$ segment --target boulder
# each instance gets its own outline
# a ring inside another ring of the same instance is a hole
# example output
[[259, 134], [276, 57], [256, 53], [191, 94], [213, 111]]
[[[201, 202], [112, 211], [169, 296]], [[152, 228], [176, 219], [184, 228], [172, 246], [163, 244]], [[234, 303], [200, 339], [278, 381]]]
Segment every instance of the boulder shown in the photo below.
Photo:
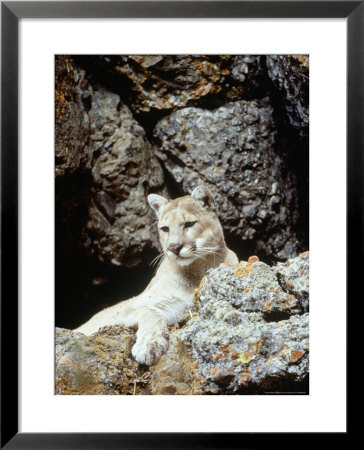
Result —
[[94, 92], [91, 101], [91, 108], [88, 115], [90, 123], [90, 142], [94, 157], [92, 164], [93, 195], [88, 210], [87, 232], [90, 237], [90, 247], [100, 260], [116, 266], [133, 267], [142, 264], [142, 256], [146, 248], [157, 247], [156, 228], [151, 226], [155, 220], [146, 200], [149, 190], [163, 186], [164, 176], [160, 164], [155, 156], [151, 145], [146, 138], [143, 128], [136, 122], [127, 106], [121, 103], [118, 95], [103, 89]]
[[133, 333], [119, 327], [113, 327], [113, 329], [103, 329], [93, 336], [89, 338], [80, 333], [65, 329], [57, 328], [55, 338], [56, 347], [55, 394], [60, 395], [101, 395], [124, 394], [137, 394], [145, 383], [144, 373], [136, 362], [131, 359], [130, 350], [135, 340]]
[[273, 268], [261, 262], [255, 256], [235, 266], [221, 265], [216, 269], [211, 269], [196, 290], [194, 301], [196, 309], [170, 330], [169, 350], [155, 365], [148, 367], [136, 363], [131, 356], [131, 348], [135, 341], [134, 332], [118, 327], [108, 327], [89, 337], [68, 330], [58, 329], [56, 335], [56, 394], [149, 394], [170, 395], [292, 393], [308, 394], [309, 356], [308, 271], [309, 258], [307, 252]]
[[[153, 394], [234, 394], [294, 392], [307, 393], [308, 389], [309, 319], [308, 313], [304, 313], [299, 300], [292, 294], [288, 294], [281, 288], [277, 275], [279, 268], [272, 268], [261, 262], [255, 257], [251, 257], [248, 262], [242, 262], [234, 267], [223, 265], [216, 269], [210, 270], [197, 291], [195, 299], [199, 309], [184, 327], [174, 332], [171, 336], [168, 352], [151, 370], [151, 380], [149, 386]], [[308, 276], [308, 254], [288, 261], [286, 268], [299, 265], [306, 272], [301, 275], [302, 279]]]
[[170, 174], [183, 192], [190, 193], [195, 186], [202, 184], [209, 188], [215, 197], [221, 222], [227, 234], [253, 243], [254, 250], [277, 259], [285, 259], [296, 256], [301, 244], [294, 230], [299, 213], [298, 209], [295, 177], [287, 168], [284, 157], [275, 146], [275, 128], [272, 111], [268, 98], [259, 100], [231, 102], [212, 111], [193, 107], [185, 108], [171, 114], [157, 123], [154, 132], [160, 143], [160, 148], [157, 154]]

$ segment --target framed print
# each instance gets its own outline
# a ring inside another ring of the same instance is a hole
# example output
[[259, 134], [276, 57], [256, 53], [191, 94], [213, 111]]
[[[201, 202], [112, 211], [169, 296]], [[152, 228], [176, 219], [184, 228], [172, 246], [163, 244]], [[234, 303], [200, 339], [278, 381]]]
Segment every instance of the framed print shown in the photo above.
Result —
[[[252, 444], [290, 431], [302, 434], [335, 432], [347, 438], [346, 307], [363, 265], [350, 255], [362, 253], [362, 188], [363, 2], [155, 1], [72, 2], [2, 2], [1, 140], [2, 226], [1, 403], [1, 445], [5, 448], [139, 448], [146, 446], [239, 448], [242, 437]], [[259, 421], [254, 418], [264, 410], [266, 416]], [[331, 364], [340, 355], [340, 364]]]

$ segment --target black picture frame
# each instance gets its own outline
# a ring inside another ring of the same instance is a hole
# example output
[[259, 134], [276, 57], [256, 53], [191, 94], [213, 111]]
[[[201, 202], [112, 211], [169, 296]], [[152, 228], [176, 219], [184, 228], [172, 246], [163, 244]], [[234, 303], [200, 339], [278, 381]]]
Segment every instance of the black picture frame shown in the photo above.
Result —
[[[18, 315], [18, 109], [18, 20], [24, 18], [228, 18], [347, 18], [347, 180], [347, 301], [356, 291], [364, 270], [363, 257], [363, 190], [364, 107], [364, 1], [207, 1], [185, 2], [181, 1], [165, 2], [158, 1], [90, 2], [45, 2], [1, 2], [1, 301], [1, 448], [14, 449], [50, 448], [55, 449], [81, 448], [88, 449], [121, 448], [134, 449], [147, 447], [155, 449], [172, 448], [236, 448], [261, 446], [263, 441], [272, 443], [273, 437], [278, 438], [277, 434], [265, 433], [261, 434], [221, 433], [174, 434], [166, 433], [18, 433], [18, 325], [15, 319]], [[296, 445], [297, 439], [279, 433], [280, 445]], [[299, 441], [301, 445], [310, 437], [310, 432], [301, 436]], [[334, 438], [348, 438], [348, 432]], [[319, 443], [317, 433], [314, 442]]]

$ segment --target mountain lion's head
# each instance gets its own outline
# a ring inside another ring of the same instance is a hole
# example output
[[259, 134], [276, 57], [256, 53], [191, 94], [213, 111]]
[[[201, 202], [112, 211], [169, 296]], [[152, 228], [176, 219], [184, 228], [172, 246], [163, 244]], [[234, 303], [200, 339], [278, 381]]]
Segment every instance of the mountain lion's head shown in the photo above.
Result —
[[222, 252], [225, 246], [222, 228], [215, 212], [215, 203], [212, 195], [206, 187], [199, 186], [192, 191], [191, 195], [180, 197], [171, 201], [159, 195], [151, 194], [148, 196], [148, 200], [158, 217], [158, 225], [160, 240], [164, 254], [173, 261], [182, 266], [189, 265], [198, 259], [214, 259], [214, 256]]

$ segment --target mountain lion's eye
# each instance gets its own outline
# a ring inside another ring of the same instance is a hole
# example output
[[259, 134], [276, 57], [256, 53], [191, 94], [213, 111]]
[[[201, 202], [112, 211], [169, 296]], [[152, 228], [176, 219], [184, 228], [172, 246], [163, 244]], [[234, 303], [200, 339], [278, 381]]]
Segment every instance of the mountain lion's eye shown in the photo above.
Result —
[[169, 227], [165, 226], [164, 226], [160, 228], [162, 229], [161, 230], [165, 232], [169, 232]]
[[188, 228], [193, 227], [196, 222], [197, 221], [193, 221], [189, 222], [186, 222], [184, 226], [186, 228]]

